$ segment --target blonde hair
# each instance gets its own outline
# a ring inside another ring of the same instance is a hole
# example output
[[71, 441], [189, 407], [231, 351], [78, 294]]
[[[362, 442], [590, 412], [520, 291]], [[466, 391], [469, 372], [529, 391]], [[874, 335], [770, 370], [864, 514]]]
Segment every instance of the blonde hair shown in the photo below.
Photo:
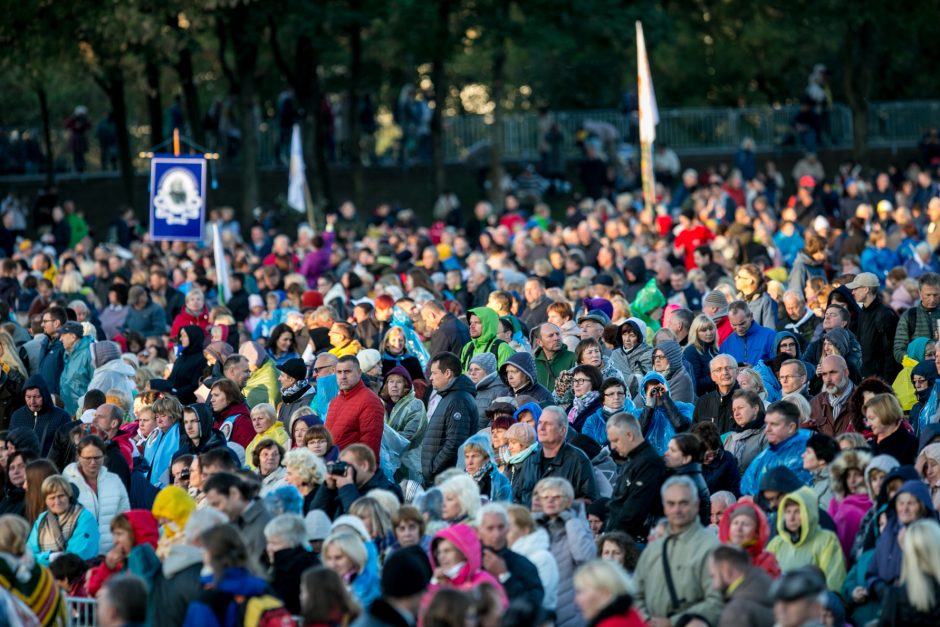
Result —
[[283, 464], [285, 468], [293, 469], [295, 473], [299, 476], [304, 483], [311, 487], [321, 484], [325, 481], [327, 471], [325, 463], [322, 459], [307, 448], [296, 448], [289, 451], [284, 455]]
[[903, 419], [903, 412], [896, 396], [891, 393], [882, 393], [873, 397], [863, 405], [863, 410], [866, 414], [869, 410], [873, 412], [875, 418], [884, 426], [892, 426], [897, 424]]
[[548, 490], [556, 490], [561, 493], [563, 497], [568, 503], [569, 508], [574, 499], [574, 490], [572, 484], [566, 479], [559, 477], [548, 477], [538, 481], [533, 490], [533, 494], [540, 496], [543, 491]]
[[710, 317], [704, 314], [700, 314], [693, 319], [690, 328], [688, 338], [689, 344], [693, 345], [699, 353], [704, 353], [705, 349], [698, 336], [699, 332], [706, 329], [711, 328], [715, 329], [716, 335], [715, 341], [711, 344], [713, 348], [717, 348], [718, 339], [717, 334], [717, 327]]
[[20, 358], [11, 335], [5, 332], [0, 332], [0, 358], [0, 362], [12, 369], [16, 370], [24, 377], [28, 377], [28, 372]]
[[514, 503], [506, 508], [507, 513], [511, 520], [517, 527], [530, 533], [535, 530], [535, 522], [530, 511], [523, 506]]
[[510, 426], [507, 430], [505, 436], [507, 440], [517, 441], [525, 446], [529, 446], [535, 442], [536, 438], [536, 434], [534, 429], [529, 423], [517, 423]]
[[62, 475], [54, 474], [45, 478], [41, 485], [41, 492], [43, 499], [60, 491], [66, 494], [71, 500], [73, 497], [72, 484]]
[[360, 571], [364, 568], [368, 558], [367, 550], [363, 541], [358, 534], [344, 531], [338, 533], [330, 534], [324, 542], [321, 549], [321, 555], [325, 556], [329, 546], [336, 545], [338, 549], [357, 565]]
[[250, 414], [251, 418], [253, 418], [259, 413], [264, 413], [272, 420], [276, 420], [277, 416], [277, 412], [273, 405], [269, 403], [259, 403], [252, 408]]
[[22, 556], [27, 549], [26, 543], [30, 532], [30, 527], [26, 520], [20, 516], [12, 514], [0, 515], [0, 552], [8, 553], [16, 557]]
[[761, 399], [766, 401], [767, 393], [764, 383], [760, 375], [751, 367], [739, 369], [738, 376], [744, 374], [749, 377], [756, 388], [756, 392]]
[[623, 568], [610, 561], [599, 559], [595, 559], [581, 565], [576, 571], [573, 579], [576, 588], [581, 587], [604, 591], [610, 594], [611, 598], [624, 594], [633, 592], [633, 587]]
[[901, 583], [906, 585], [908, 599], [913, 607], [923, 613], [933, 609], [936, 601], [934, 588], [940, 580], [940, 526], [932, 520], [925, 519], [914, 522], [906, 528], [902, 545]]
[[468, 519], [474, 519], [480, 507], [480, 491], [476, 482], [468, 474], [462, 473], [449, 478], [438, 486], [443, 495], [451, 494], [456, 496], [460, 504], [462, 512]]

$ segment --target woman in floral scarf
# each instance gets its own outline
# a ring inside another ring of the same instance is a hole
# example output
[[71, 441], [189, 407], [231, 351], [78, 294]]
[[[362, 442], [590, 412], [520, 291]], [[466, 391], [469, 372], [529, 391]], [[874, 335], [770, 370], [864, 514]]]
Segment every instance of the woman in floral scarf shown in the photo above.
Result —
[[591, 365], [580, 365], [573, 368], [572, 388], [574, 395], [573, 402], [568, 412], [568, 423], [580, 434], [588, 417], [595, 413], [601, 408], [603, 401], [600, 395], [600, 390], [603, 380], [599, 369]]

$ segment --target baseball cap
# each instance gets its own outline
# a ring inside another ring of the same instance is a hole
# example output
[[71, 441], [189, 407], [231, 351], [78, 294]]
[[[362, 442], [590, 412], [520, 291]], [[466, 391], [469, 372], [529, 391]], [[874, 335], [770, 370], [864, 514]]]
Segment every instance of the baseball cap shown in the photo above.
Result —
[[74, 334], [78, 338], [82, 338], [84, 334], [84, 329], [81, 323], [71, 321], [60, 326], [57, 332], [59, 336], [67, 333]]
[[799, 178], [799, 187], [808, 188], [815, 188], [816, 184], [815, 179], [809, 175], [805, 175]]
[[850, 290], [862, 287], [871, 288], [876, 288], [880, 287], [880, 282], [878, 278], [875, 274], [868, 272], [864, 272], [857, 275], [854, 280], [845, 286]]

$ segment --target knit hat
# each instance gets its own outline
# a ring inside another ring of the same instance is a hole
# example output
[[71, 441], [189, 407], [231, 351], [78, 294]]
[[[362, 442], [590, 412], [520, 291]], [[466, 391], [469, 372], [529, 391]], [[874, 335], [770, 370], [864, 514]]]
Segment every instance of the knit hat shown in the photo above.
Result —
[[426, 553], [420, 546], [411, 546], [394, 552], [386, 561], [382, 569], [381, 582], [383, 596], [400, 599], [413, 596], [423, 593], [427, 588], [432, 576], [432, 568]]
[[496, 357], [491, 352], [486, 352], [473, 356], [470, 361], [470, 364], [475, 364], [481, 367], [486, 373], [488, 375], [492, 374], [496, 371], [497, 363]]
[[747, 504], [743, 504], [735, 508], [729, 512], [729, 522], [740, 516], [746, 516], [758, 523], [758, 517], [756, 512], [752, 506]]
[[265, 307], [264, 302], [261, 296], [257, 294], [251, 294], [248, 298], [249, 309], [252, 309], [256, 307]]
[[709, 306], [717, 308], [719, 311], [714, 315], [723, 315], [722, 312], [727, 312], [728, 302], [724, 294], [717, 290], [712, 290], [707, 294], [703, 300], [703, 306]]
[[307, 366], [301, 358], [292, 358], [285, 361], [282, 365], [278, 366], [278, 370], [298, 381], [307, 379]]
[[608, 323], [613, 314], [613, 305], [609, 300], [602, 298], [589, 298], [584, 300], [584, 307], [588, 312], [592, 312], [595, 310], [603, 312], [608, 317]]
[[323, 297], [321, 293], [315, 290], [308, 290], [303, 293], [301, 301], [302, 307], [304, 309], [314, 309], [323, 305]]
[[266, 354], [264, 347], [260, 343], [253, 341], [249, 341], [241, 344], [239, 348], [239, 354], [243, 356], [248, 360], [250, 364], [257, 368], [261, 366], [265, 360]]
[[91, 358], [93, 367], [98, 368], [109, 362], [121, 358], [121, 351], [119, 345], [113, 341], [101, 341], [91, 344]]
[[323, 510], [317, 509], [313, 509], [307, 513], [305, 519], [306, 535], [309, 542], [326, 540], [330, 532], [331, 524], [329, 518]]
[[359, 351], [356, 356], [359, 362], [360, 368], [362, 372], [367, 373], [381, 363], [381, 355], [377, 349], [364, 349]]

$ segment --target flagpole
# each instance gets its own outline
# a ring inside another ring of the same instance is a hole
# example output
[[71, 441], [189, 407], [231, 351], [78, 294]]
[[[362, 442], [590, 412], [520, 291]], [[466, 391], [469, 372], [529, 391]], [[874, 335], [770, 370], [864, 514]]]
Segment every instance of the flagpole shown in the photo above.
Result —
[[637, 67], [640, 151], [640, 163], [642, 187], [645, 209], [649, 212], [653, 212], [655, 207], [655, 175], [653, 165], [653, 146], [656, 136], [656, 126], [659, 120], [658, 112], [641, 21], [636, 21], [637, 54]]

